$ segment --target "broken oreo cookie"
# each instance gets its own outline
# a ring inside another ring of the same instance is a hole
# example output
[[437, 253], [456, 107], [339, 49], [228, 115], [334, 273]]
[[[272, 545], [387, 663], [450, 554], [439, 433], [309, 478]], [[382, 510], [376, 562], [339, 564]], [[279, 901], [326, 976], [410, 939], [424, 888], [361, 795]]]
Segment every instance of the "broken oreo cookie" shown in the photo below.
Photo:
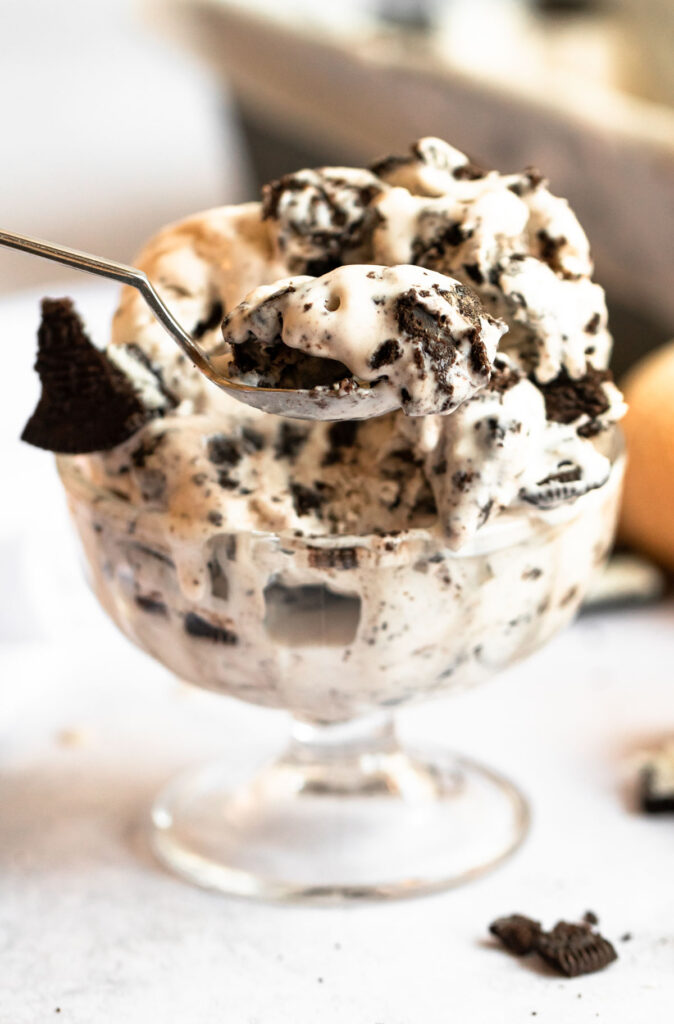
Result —
[[559, 921], [550, 932], [542, 932], [535, 950], [548, 964], [567, 977], [573, 977], [601, 970], [618, 958], [614, 946], [587, 923], [575, 924]]
[[490, 932], [511, 952], [518, 956], [526, 956], [535, 952], [552, 967], [566, 977], [573, 977], [601, 970], [617, 959], [617, 954], [612, 944], [594, 929], [588, 915], [583, 923], [558, 922], [550, 932], [543, 930], [540, 923], [523, 915], [515, 914], [495, 920], [490, 926]]
[[606, 470], [606, 476], [591, 481], [584, 478], [581, 467], [574, 463], [566, 462], [559, 465], [556, 471], [549, 474], [541, 480], [520, 489], [519, 496], [520, 500], [539, 509], [548, 510], [553, 509], [559, 505], [574, 501], [591, 491], [600, 487], [605, 483], [609, 470]]
[[77, 454], [111, 449], [125, 441], [140, 429], [157, 411], [146, 408], [129, 378], [101, 351], [91, 342], [70, 299], [44, 299], [42, 303], [42, 319], [38, 332], [38, 352], [35, 364], [42, 386], [41, 397], [35, 410], [24, 429], [21, 439], [32, 445], [58, 453]]

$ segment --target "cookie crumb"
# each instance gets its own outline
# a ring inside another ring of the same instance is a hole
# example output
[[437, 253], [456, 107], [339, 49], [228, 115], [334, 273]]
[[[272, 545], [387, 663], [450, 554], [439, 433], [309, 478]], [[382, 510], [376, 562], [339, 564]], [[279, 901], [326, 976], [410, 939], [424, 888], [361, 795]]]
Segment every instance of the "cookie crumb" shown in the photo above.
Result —
[[519, 914], [515, 914], [500, 918], [493, 921], [489, 928], [491, 934], [498, 938], [509, 951], [518, 956], [523, 956], [527, 955], [536, 949], [541, 930], [540, 922]]

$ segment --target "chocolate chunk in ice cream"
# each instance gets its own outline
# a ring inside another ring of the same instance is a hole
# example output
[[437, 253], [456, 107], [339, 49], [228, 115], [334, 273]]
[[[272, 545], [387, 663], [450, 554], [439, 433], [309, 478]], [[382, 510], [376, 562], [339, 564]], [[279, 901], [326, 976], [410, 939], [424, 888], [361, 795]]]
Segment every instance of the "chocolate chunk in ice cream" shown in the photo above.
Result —
[[578, 378], [573, 378], [564, 370], [553, 380], [541, 386], [545, 400], [547, 419], [564, 424], [569, 424], [582, 417], [586, 417], [586, 421], [579, 428], [580, 436], [592, 436], [592, 424], [609, 409], [610, 403], [603, 384], [612, 381], [612, 373], [607, 369], [598, 370], [588, 365], [586, 373]]

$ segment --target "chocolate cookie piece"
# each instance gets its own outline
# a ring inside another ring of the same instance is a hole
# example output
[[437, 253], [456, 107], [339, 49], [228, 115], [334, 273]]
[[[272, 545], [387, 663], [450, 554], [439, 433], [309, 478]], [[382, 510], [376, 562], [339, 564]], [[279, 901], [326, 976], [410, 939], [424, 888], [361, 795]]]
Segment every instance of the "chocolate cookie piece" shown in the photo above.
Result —
[[342, 571], [354, 569], [358, 567], [358, 549], [353, 547], [333, 548], [308, 548], [308, 558], [309, 564], [312, 568], [325, 569], [334, 569]]
[[243, 457], [262, 450], [265, 444], [265, 439], [259, 432], [247, 426], [242, 426], [239, 436], [227, 435], [220, 433], [212, 435], [207, 439], [206, 449], [209, 461], [215, 465], [233, 467], [237, 466]]
[[509, 916], [496, 919], [489, 927], [490, 932], [511, 952], [518, 956], [528, 955], [535, 950], [542, 931], [541, 923], [518, 913]]
[[193, 637], [207, 640], [231, 646], [238, 644], [238, 636], [232, 630], [211, 622], [195, 613], [191, 612], [185, 615], [184, 624], [184, 628], [186, 633]]
[[512, 366], [507, 363], [501, 358], [497, 357], [494, 362], [490, 380], [487, 385], [487, 389], [500, 394], [504, 394], [519, 383], [522, 378], [522, 374]]
[[285, 419], [279, 424], [278, 434], [275, 446], [275, 453], [278, 458], [286, 458], [290, 460], [295, 459], [308, 440], [309, 430], [307, 426], [296, 424]]
[[43, 299], [41, 324], [38, 333], [38, 352], [35, 364], [43, 388], [38, 405], [22, 432], [22, 440], [32, 445], [58, 453], [77, 454], [112, 449], [129, 438], [158, 412], [145, 407], [130, 379], [116, 367], [106, 354], [95, 347], [87, 335], [70, 299]]
[[[428, 306], [422, 293], [422, 289], [412, 288], [397, 298], [396, 303], [398, 325], [401, 335], [410, 338], [425, 358], [436, 379], [438, 390], [446, 392], [449, 404], [452, 397], [451, 369], [457, 359], [457, 350], [453, 333], [445, 315]], [[455, 299], [460, 312], [471, 325], [465, 334], [470, 346], [470, 367], [476, 376], [488, 381], [491, 371], [491, 364], [482, 338], [481, 315], [490, 322], [489, 314], [484, 314], [476, 295], [470, 289], [456, 284], [454, 296], [433, 284], [433, 289], [449, 304]]]
[[215, 300], [212, 304], [206, 315], [195, 324], [191, 332], [194, 340], [201, 340], [205, 334], [219, 326], [224, 318], [224, 308], [221, 300]]
[[142, 438], [138, 446], [133, 449], [130, 454], [131, 461], [136, 468], [140, 469], [144, 469], [149, 458], [151, 458], [163, 443], [167, 434], [163, 432], [158, 432], [149, 437]]
[[[573, 379], [565, 369], [553, 380], [548, 383], [538, 385], [544, 396], [547, 419], [569, 425], [583, 415], [588, 416], [591, 422], [608, 410], [610, 404], [603, 387], [604, 383], [613, 381], [610, 370], [598, 370], [588, 365], [586, 372], [581, 378]], [[579, 429], [580, 436], [586, 436], [585, 430], [590, 424], [586, 424]]]
[[549, 234], [546, 230], [542, 229], [538, 231], [536, 236], [540, 246], [540, 258], [557, 274], [562, 277], [567, 278], [571, 277], [566, 270], [560, 257], [560, 253], [569, 242], [564, 236], [554, 237]]
[[[269, 344], [263, 344], [257, 337], [251, 340], [231, 345], [233, 365], [241, 376], [252, 372], [256, 374], [258, 386], [309, 390], [315, 387], [323, 387], [337, 384], [351, 376], [349, 369], [339, 361], [310, 355], [285, 345], [279, 337]], [[230, 341], [226, 335], [225, 340]]]
[[[550, 932], [543, 930], [539, 922], [522, 915], [516, 914], [499, 919], [490, 924], [490, 932], [498, 938], [509, 951], [519, 956], [525, 956], [535, 952], [558, 972], [568, 977], [573, 977], [601, 970], [617, 959], [617, 954], [612, 944], [595, 930], [588, 921], [578, 924], [559, 921]], [[596, 921], [596, 914], [591, 917]]]
[[567, 977], [573, 977], [601, 970], [617, 959], [617, 954], [612, 944], [597, 932], [588, 924], [575, 924], [559, 921], [550, 932], [542, 932], [537, 941], [536, 951], [548, 964]]
[[318, 481], [314, 488], [309, 487], [294, 481], [290, 483], [290, 489], [296, 513], [300, 516], [305, 516], [314, 511], [320, 517], [325, 498], [318, 486]]
[[536, 168], [531, 166], [524, 169], [522, 174], [518, 176], [517, 180], [512, 182], [508, 187], [517, 197], [522, 197], [542, 186], [547, 188], [548, 182], [544, 175]]
[[163, 617], [168, 617], [168, 610], [166, 604], [159, 598], [153, 595], [148, 595], [138, 594], [135, 598], [135, 602], [139, 608], [151, 614]]
[[332, 465], [342, 460], [353, 448], [359, 431], [360, 423], [356, 420], [345, 420], [332, 423], [329, 427], [327, 433], [327, 439], [329, 446], [322, 459], [322, 466]]
[[593, 480], [584, 479], [580, 466], [572, 463], [561, 465], [557, 471], [550, 474], [535, 484], [520, 489], [519, 496], [520, 500], [528, 504], [541, 509], [552, 509], [561, 504], [577, 500], [592, 490], [601, 487], [606, 482], [606, 477]]

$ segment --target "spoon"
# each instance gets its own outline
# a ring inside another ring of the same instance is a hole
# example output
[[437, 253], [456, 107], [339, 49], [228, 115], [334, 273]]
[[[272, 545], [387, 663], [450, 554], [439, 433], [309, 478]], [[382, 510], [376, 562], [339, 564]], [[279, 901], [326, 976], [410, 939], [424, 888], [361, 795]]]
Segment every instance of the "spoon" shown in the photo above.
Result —
[[347, 419], [362, 419], [380, 415], [397, 408], [396, 396], [387, 388], [349, 383], [351, 387], [321, 386], [310, 389], [290, 389], [249, 385], [232, 380], [227, 376], [229, 360], [218, 360], [218, 367], [174, 317], [144, 272], [134, 267], [57, 244], [0, 229], [0, 245], [42, 257], [76, 269], [114, 280], [137, 289], [159, 322], [193, 364], [213, 383], [239, 401], [264, 412], [297, 419], [333, 421]]

